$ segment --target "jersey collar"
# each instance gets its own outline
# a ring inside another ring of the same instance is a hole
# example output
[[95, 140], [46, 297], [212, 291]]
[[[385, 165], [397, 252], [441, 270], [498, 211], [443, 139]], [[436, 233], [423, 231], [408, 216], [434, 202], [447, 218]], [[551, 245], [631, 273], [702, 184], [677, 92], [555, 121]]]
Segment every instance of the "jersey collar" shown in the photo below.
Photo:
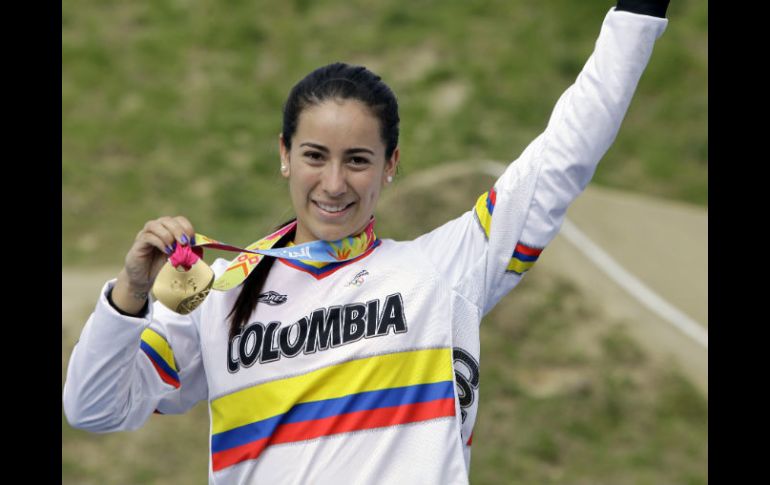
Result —
[[[339, 261], [333, 262], [323, 262], [308, 260], [281, 258], [280, 261], [286, 265], [307, 273], [318, 279], [322, 279], [346, 265], [365, 257], [373, 251], [382, 242], [376, 236], [374, 229], [375, 220], [373, 216], [369, 223], [361, 233], [334, 242], [322, 241], [327, 246], [325, 251]], [[286, 247], [294, 246], [294, 242], [289, 242]]]

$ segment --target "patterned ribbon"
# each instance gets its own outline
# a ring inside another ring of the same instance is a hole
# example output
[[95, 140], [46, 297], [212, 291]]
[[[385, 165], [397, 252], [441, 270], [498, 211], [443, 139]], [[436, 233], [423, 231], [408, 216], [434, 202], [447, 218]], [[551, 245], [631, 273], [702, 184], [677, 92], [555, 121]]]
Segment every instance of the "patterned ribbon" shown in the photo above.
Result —
[[212, 288], [216, 290], [226, 291], [235, 287], [242, 283], [251, 272], [266, 255], [278, 258], [318, 262], [339, 262], [353, 259], [370, 249], [377, 239], [374, 230], [374, 219], [373, 217], [362, 233], [335, 241], [323, 241], [319, 240], [283, 248], [274, 248], [275, 244], [284, 236], [296, 228], [297, 222], [292, 222], [263, 238], [243, 248], [218, 241], [199, 233], [195, 233], [195, 243], [194, 248], [206, 247], [229, 251], [237, 251], [241, 253], [230, 264], [223, 274], [214, 281]]

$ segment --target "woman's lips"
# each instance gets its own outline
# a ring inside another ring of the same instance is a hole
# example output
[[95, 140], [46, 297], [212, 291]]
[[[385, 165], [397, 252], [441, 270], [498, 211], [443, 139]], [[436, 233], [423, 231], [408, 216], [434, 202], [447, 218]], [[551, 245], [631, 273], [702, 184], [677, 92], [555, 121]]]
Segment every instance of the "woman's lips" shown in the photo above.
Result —
[[313, 204], [317, 207], [318, 210], [323, 216], [332, 218], [341, 217], [348, 213], [350, 209], [354, 204], [354, 202], [349, 203], [345, 204], [335, 203], [333, 204], [321, 202], [313, 200]]

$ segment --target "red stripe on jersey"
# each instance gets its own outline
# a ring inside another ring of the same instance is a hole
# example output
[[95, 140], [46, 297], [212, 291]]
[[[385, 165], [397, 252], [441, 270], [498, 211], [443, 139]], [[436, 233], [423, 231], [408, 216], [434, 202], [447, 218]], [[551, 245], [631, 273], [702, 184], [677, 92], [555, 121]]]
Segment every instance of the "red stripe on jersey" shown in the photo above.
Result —
[[180, 382], [172, 377], [161, 368], [153, 359], [148, 356], [149, 360], [153, 365], [163, 381], [177, 388], [181, 387], [180, 386]]
[[271, 436], [240, 446], [212, 454], [212, 465], [214, 472], [246, 460], [257, 458], [268, 445], [301, 441], [329, 435], [367, 429], [384, 427], [427, 420], [442, 417], [454, 416], [455, 409], [453, 397], [426, 402], [381, 408], [370, 410], [353, 412], [320, 419], [280, 425]]
[[257, 458], [268, 444], [268, 438], [263, 438], [256, 441], [223, 451], [212, 454], [212, 465], [213, 471], [218, 471], [244, 461]]
[[526, 246], [518, 242], [514, 250], [529, 256], [539, 256], [543, 249], [534, 248]]

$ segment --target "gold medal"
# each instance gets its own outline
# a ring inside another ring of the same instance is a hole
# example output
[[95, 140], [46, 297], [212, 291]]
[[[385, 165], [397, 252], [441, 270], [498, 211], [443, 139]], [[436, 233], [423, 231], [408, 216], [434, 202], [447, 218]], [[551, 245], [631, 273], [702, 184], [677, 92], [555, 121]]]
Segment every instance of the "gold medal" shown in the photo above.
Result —
[[[177, 245], [175, 250], [156, 277], [152, 290], [153, 296], [165, 306], [175, 312], [184, 315], [188, 314], [200, 305], [212, 289], [223, 291], [227, 291], [241, 284], [265, 256], [288, 259], [298, 259], [304, 262], [337, 263], [357, 258], [380, 244], [373, 232], [374, 218], [360, 235], [348, 237], [338, 241], [314, 241], [296, 246], [275, 248], [276, 244], [285, 236], [295, 229], [297, 222], [293, 221], [244, 249], [212, 239], [196, 232], [191, 245]], [[213, 271], [202, 259], [203, 247], [241, 252], [215, 281]]]
[[165, 264], [157, 276], [152, 289], [153, 296], [165, 306], [175, 312], [183, 315], [188, 314], [201, 304], [210, 291], [214, 280], [214, 271], [201, 259], [199, 259], [186, 271], [182, 265], [175, 267], [169, 262]]

